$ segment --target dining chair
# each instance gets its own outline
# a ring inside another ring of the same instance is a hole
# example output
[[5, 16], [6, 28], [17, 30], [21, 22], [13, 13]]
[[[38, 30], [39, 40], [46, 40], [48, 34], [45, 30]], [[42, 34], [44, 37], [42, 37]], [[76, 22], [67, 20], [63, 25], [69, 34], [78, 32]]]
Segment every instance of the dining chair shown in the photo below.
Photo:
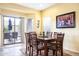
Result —
[[41, 50], [45, 50], [44, 49], [43, 45], [40, 44], [37, 38], [37, 34], [32, 32], [31, 34], [30, 32], [30, 36], [32, 48], [32, 56], [35, 51], [37, 56], [39, 53], [39, 51], [41, 56]]
[[[48, 37], [50, 37], [56, 39], [57, 39], [57, 32], [48, 32]], [[51, 43], [56, 43], [56, 41], [53, 41], [53, 40], [47, 44], [49, 45], [47, 46], [50, 46]]]
[[26, 55], [28, 51], [29, 53], [29, 57], [31, 54], [31, 46], [32, 48], [30, 41], [30, 33], [25, 33], [26, 43]]
[[52, 32], [46, 32], [47, 37], [52, 37]]
[[56, 42], [52, 43], [50, 43], [50, 47], [49, 45], [48, 49], [53, 51], [53, 55], [56, 55], [57, 57], [57, 54], [58, 50], [61, 54], [62, 57], [63, 55], [63, 44], [64, 36], [64, 32], [63, 34], [61, 33], [57, 33], [57, 37]]
[[10, 41], [10, 36], [11, 38], [10, 33], [4, 33], [4, 39], [9, 39]]
[[12, 32], [12, 38], [17, 39], [18, 37], [18, 32]]
[[4, 39], [9, 39], [7, 40], [11, 41], [11, 37], [13, 37], [9, 34], [11, 33], [4, 33]]
[[54, 38], [58, 39], [57, 38], [57, 36], [58, 32], [54, 32]]

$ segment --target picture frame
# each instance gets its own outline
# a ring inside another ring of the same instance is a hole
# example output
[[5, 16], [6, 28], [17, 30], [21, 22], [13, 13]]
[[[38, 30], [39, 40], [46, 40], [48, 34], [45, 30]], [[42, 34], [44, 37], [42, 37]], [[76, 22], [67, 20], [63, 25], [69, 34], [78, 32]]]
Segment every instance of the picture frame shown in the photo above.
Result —
[[56, 28], [75, 28], [75, 12], [73, 12], [75, 11], [64, 14], [56, 16]]

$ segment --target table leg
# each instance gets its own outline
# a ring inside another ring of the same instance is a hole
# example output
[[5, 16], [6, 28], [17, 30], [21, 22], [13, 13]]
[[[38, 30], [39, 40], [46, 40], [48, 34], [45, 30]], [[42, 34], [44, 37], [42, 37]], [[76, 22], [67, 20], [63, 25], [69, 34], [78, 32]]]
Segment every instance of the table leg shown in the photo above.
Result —
[[44, 42], [44, 49], [45, 47], [44, 54], [46, 56], [48, 56], [48, 51], [47, 42]]

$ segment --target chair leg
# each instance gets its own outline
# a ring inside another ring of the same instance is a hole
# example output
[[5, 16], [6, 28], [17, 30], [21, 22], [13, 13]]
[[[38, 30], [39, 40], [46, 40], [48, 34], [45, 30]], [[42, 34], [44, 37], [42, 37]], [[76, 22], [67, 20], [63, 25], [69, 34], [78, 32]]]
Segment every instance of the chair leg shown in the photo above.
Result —
[[39, 50], [39, 54], [41, 55], [41, 50]]
[[57, 55], [57, 51], [55, 51], [56, 53], [56, 57]]
[[25, 52], [27, 56], [29, 49], [29, 48], [30, 47], [26, 46], [26, 52]]
[[32, 57], [33, 55], [33, 46], [32, 48]]
[[37, 53], [36, 56], [38, 56], [39, 51], [37, 49]]
[[36, 55], [37, 57], [38, 55], [38, 50]]
[[29, 48], [29, 57], [31, 52], [31, 47], [27, 47]]
[[63, 49], [61, 49], [61, 56], [63, 56]]
[[27, 54], [27, 45], [26, 48], [25, 54]]
[[55, 51], [53, 49], [52, 51], [53, 55], [55, 55]]

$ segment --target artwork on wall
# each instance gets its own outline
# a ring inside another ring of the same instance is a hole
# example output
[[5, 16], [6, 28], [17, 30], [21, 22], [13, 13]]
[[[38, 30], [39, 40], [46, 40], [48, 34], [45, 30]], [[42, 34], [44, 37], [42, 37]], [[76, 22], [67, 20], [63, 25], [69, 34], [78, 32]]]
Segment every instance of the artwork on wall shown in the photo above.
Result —
[[72, 12], [68, 13], [56, 16], [56, 28], [75, 28], [75, 12]]
[[39, 26], [40, 20], [37, 20], [37, 28], [39, 28]]

